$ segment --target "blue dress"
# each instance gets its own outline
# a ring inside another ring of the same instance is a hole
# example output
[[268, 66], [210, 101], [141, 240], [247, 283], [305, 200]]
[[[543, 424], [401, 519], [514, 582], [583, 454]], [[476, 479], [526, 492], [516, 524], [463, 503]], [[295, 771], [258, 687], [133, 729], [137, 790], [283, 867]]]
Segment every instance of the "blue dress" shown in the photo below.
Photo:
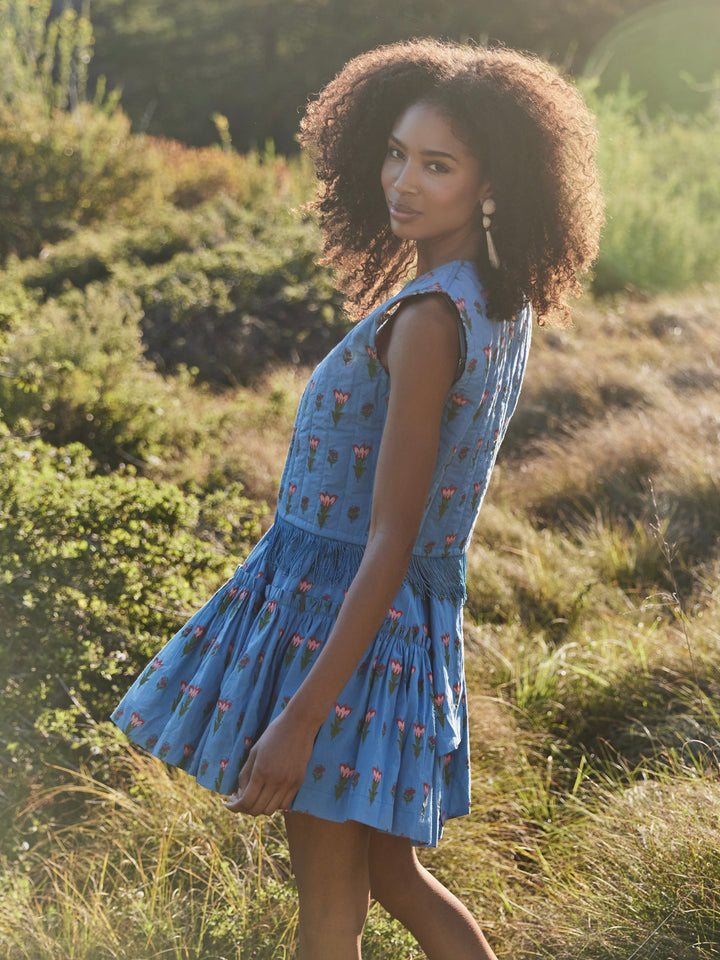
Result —
[[529, 307], [511, 322], [487, 319], [484, 294], [472, 262], [455, 260], [415, 279], [354, 327], [316, 368], [301, 400], [280, 487], [274, 524], [229, 581], [177, 633], [142, 672], [111, 717], [132, 740], [156, 756], [184, 769], [211, 790], [231, 794], [252, 745], [297, 689], [326, 641], [361, 559], [368, 532], [375, 468], [391, 384], [374, 347], [376, 331], [406, 299], [431, 292], [444, 294], [456, 308], [463, 354], [457, 377], [447, 396], [436, 463], [409, 569], [383, 623], [318, 733], [305, 779], [291, 807], [332, 821], [356, 820], [422, 844], [436, 845], [447, 818], [468, 813], [470, 780], [462, 631], [466, 549], [506, 427], [517, 401], [530, 345], [531, 319]]

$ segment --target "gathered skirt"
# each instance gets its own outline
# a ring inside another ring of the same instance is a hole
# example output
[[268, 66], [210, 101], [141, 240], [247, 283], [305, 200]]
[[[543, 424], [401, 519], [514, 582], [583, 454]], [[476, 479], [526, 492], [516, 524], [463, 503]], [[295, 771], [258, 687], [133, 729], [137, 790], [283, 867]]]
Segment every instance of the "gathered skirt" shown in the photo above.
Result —
[[[317, 735], [306, 776], [290, 808], [333, 821], [355, 820], [423, 845], [436, 845], [448, 818], [468, 813], [470, 776], [462, 637], [462, 608], [456, 599], [424, 596], [414, 587], [404, 582], [378, 631]], [[297, 562], [288, 570], [272, 556], [278, 531], [270, 530], [235, 574], [150, 661], [113, 713], [112, 720], [140, 747], [193, 776], [202, 785], [223, 795], [232, 793], [252, 745], [295, 693], [329, 635], [342, 603], [346, 584], [318, 580], [311, 565], [299, 576]]]

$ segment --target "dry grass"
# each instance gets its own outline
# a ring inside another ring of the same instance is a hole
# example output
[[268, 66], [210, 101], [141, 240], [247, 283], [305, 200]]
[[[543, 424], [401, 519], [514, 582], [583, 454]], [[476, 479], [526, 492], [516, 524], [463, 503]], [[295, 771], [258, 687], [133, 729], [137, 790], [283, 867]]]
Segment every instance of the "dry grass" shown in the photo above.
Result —
[[[575, 332], [538, 331], [525, 391], [470, 550], [466, 631], [473, 759], [472, 816], [448, 824], [445, 843], [422, 857], [476, 912], [501, 958], [517, 960], [710, 960], [720, 955], [720, 674], [720, 407], [716, 392], [720, 367], [719, 293], [713, 290], [694, 297], [582, 307]], [[295, 900], [280, 823], [232, 821], [208, 794], [154, 762], [131, 754], [115, 765], [111, 786], [82, 773], [36, 799], [17, 824], [30, 845], [8, 856], [0, 901], [0, 956], [9, 960], [173, 958], [271, 960], [293, 954]], [[269, 374], [252, 390], [190, 394], [187, 409], [194, 423], [207, 423], [204, 441], [155, 467], [157, 475], [212, 486], [240, 478], [254, 497], [273, 502], [294, 411], [308, 371], [284, 368]], [[374, 907], [364, 942], [369, 960], [421, 960], [411, 938]]]

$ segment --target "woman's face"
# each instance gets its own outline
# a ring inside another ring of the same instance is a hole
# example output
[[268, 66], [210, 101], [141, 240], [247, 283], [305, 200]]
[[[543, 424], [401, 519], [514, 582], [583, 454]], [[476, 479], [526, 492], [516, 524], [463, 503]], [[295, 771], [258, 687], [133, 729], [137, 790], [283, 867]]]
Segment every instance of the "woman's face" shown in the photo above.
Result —
[[453, 133], [449, 121], [440, 108], [420, 101], [408, 108], [393, 125], [381, 174], [381, 182], [390, 214], [391, 229], [397, 237], [417, 243], [418, 269], [428, 270], [454, 259], [473, 259], [476, 255], [481, 220], [477, 208], [490, 193], [489, 183], [482, 176], [478, 160]]

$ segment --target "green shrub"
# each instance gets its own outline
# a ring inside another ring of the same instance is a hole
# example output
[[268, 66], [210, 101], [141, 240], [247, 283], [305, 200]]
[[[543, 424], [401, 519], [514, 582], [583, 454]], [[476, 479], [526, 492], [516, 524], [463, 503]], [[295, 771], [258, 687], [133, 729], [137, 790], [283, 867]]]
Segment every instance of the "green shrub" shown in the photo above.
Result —
[[114, 286], [92, 283], [82, 292], [72, 288], [68, 292], [37, 307], [33, 317], [14, 324], [5, 337], [5, 355], [0, 383], [0, 405], [6, 423], [13, 429], [23, 420], [52, 443], [83, 442], [104, 465], [114, 466], [128, 461], [140, 464], [161, 454], [165, 444], [191, 442], [194, 424], [182, 424], [181, 385], [167, 383], [144, 357], [139, 326], [141, 314], [137, 297]]
[[14, 438], [5, 431], [0, 436], [0, 590], [4, 614], [0, 664], [1, 683], [0, 718], [5, 750], [11, 760], [38, 761], [39, 732], [45, 735], [45, 749], [62, 756], [63, 745], [77, 735], [77, 722], [88, 716], [103, 719], [147, 659], [230, 574], [239, 555], [259, 534], [258, 517], [262, 511], [243, 496], [240, 484], [231, 485], [205, 503], [170, 484], [155, 484], [128, 469], [109, 476], [96, 476], [87, 450], [78, 444], [58, 450], [39, 441]]
[[89, 104], [81, 104], [71, 114], [58, 110], [47, 116], [33, 99], [13, 103], [12, 109], [0, 103], [0, 152], [4, 158], [0, 170], [0, 211], [3, 221], [3, 230], [0, 236], [0, 262], [13, 252], [21, 257], [37, 255], [43, 246], [68, 236], [80, 225], [91, 223], [109, 216], [128, 217], [138, 215], [161, 198], [159, 159], [156, 154], [146, 148], [145, 137], [130, 134], [129, 119], [119, 109], [109, 115]]
[[601, 98], [591, 97], [591, 105], [597, 114], [600, 133], [598, 158], [607, 205], [607, 220], [592, 288], [597, 294], [611, 293], [629, 287], [652, 292], [679, 290], [718, 278], [720, 271], [720, 171], [716, 160], [720, 149], [720, 118], [711, 112], [691, 118], [665, 115], [650, 120], [643, 115], [642, 97], [631, 97], [624, 88]]

